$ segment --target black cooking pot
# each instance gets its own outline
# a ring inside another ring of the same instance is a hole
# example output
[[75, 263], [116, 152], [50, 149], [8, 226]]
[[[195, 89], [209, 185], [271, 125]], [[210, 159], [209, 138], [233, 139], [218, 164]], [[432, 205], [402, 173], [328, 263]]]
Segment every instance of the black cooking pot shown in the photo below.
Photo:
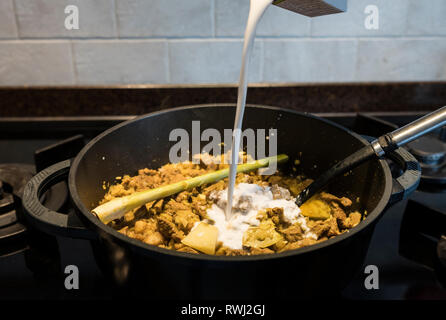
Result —
[[[324, 296], [334, 294], [344, 287], [360, 269], [364, 261], [374, 227], [379, 218], [390, 205], [404, 198], [417, 187], [420, 175], [420, 167], [414, 158], [405, 150], [399, 149], [389, 155], [403, 170], [402, 176], [393, 180], [387, 161], [376, 160], [365, 163], [327, 187], [327, 192], [360, 200], [356, 208], [369, 214], [366, 219], [348, 232], [315, 245], [278, 254], [234, 257], [199, 255], [173, 251], [149, 245], [121, 234], [101, 222], [90, 212], [104, 196], [103, 182], [115, 182], [115, 177], [127, 174], [136, 174], [139, 168], [157, 168], [168, 162], [169, 149], [175, 142], [169, 142], [169, 132], [176, 128], [183, 128], [191, 132], [191, 121], [200, 120], [202, 129], [215, 128], [220, 131], [232, 128], [235, 112], [234, 105], [213, 105], [184, 107], [148, 114], [118, 125], [106, 131], [88, 143], [73, 161], [68, 160], [52, 166], [38, 173], [28, 184], [24, 193], [24, 207], [30, 222], [40, 229], [49, 233], [78, 238], [90, 239], [98, 265], [114, 284], [123, 292], [160, 298], [287, 298]], [[300, 173], [313, 178], [367, 143], [364, 138], [334, 123], [311, 115], [273, 107], [249, 106], [245, 110], [244, 128], [260, 129], [278, 128], [278, 153], [285, 153], [290, 156], [291, 164], [296, 158], [301, 160]], [[46, 190], [56, 182], [66, 179], [67, 175], [71, 198], [81, 224], [77, 223], [75, 217], [58, 213], [43, 207], [39, 200]]]

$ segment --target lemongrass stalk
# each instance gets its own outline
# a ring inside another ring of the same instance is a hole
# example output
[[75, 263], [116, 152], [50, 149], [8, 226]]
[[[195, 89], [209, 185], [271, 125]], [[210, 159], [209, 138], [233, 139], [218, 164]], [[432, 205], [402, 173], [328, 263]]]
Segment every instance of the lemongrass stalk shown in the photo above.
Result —
[[[175, 183], [144, 191], [136, 192], [130, 195], [114, 199], [99, 206], [92, 210], [102, 222], [106, 224], [115, 219], [121, 218], [125, 213], [149, 202], [163, 198], [203, 185], [213, 183], [228, 177], [229, 172], [229, 168], [226, 168], [182, 181]], [[288, 155], [282, 154], [277, 156], [260, 159], [249, 163], [241, 164], [237, 166], [237, 172], [246, 172], [265, 167], [274, 162], [280, 163], [288, 161]]]

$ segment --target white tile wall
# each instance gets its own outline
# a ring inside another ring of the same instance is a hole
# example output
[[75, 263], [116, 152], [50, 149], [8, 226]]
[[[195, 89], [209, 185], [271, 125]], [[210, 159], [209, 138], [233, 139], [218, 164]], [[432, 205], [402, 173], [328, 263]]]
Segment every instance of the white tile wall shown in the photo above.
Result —
[[119, 33], [121, 37], [207, 37], [213, 35], [213, 22], [212, 1], [208, 0], [116, 0]]
[[74, 58], [76, 69], [78, 83], [89, 84], [116, 84], [139, 83], [168, 83], [167, 43], [162, 40], [147, 40], [143, 41], [125, 40], [117, 42], [115, 41], [93, 41], [75, 41], [73, 44]]
[[16, 86], [27, 85], [48, 85], [71, 84], [75, 83], [70, 43], [62, 40], [63, 41], [0, 41], [0, 85], [5, 86], [18, 85]]
[[263, 80], [267, 82], [350, 82], [354, 80], [357, 52], [357, 39], [334, 40], [330, 39], [324, 39], [319, 41], [293, 40], [278, 40], [264, 40], [264, 57]]
[[[174, 40], [169, 42], [170, 77], [171, 83], [236, 83], [239, 78], [243, 41], [238, 39], [226, 39], [224, 40], [211, 41], [205, 40]], [[254, 82], [261, 82], [261, 57], [262, 51], [261, 42], [256, 42], [254, 48], [249, 67], [249, 81]]]
[[379, 39], [359, 40], [358, 55], [357, 80], [362, 81], [415, 81], [446, 80], [446, 38], [439, 39], [435, 38], [432, 39]]
[[215, 28], [216, 36], [227, 37], [242, 37], [244, 33], [244, 29], [246, 25], [246, 21], [249, 11], [249, 1], [247, 0], [233, 1], [235, 0], [215, 0]]
[[[109, 38], [117, 36], [115, 16], [114, 0], [15, 0], [15, 4], [19, 28], [19, 35], [24, 38], [53, 38], [86, 37]], [[64, 25], [66, 15], [64, 10], [67, 5], [76, 5], [79, 10], [79, 30], [67, 30]]]
[[420, 36], [425, 35], [446, 35], [446, 1], [442, 0], [432, 0], [426, 1], [412, 0], [408, 0], [409, 8], [407, 19], [408, 24], [407, 27], [407, 34]]
[[[0, 0], [0, 85], [41, 85], [155, 83], [234, 83], [238, 81], [243, 37], [250, 0]], [[270, 7], [259, 24], [256, 43], [249, 75], [252, 82], [321, 82], [446, 80], [446, 0], [349, 0], [348, 13], [310, 19], [277, 7]], [[78, 5], [80, 12], [80, 30], [64, 30], [65, 15], [64, 9], [67, 4]], [[380, 21], [379, 30], [367, 30], [364, 25], [366, 15], [363, 10], [370, 4], [379, 7]]]
[[1, 0], [0, 3], [0, 39], [8, 39], [17, 37], [17, 30], [15, 18], [15, 14], [12, 0]]

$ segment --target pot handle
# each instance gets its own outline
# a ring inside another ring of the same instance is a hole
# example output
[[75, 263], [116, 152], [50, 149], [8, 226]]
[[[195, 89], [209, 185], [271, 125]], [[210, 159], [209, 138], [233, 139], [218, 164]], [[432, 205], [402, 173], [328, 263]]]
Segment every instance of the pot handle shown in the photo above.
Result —
[[421, 174], [421, 169], [420, 165], [414, 156], [409, 152], [405, 149], [400, 147], [393, 151], [386, 154], [386, 157], [393, 161], [403, 170], [403, 174], [397, 178], [393, 179], [393, 187], [389, 202], [390, 205], [408, 198], [410, 194], [414, 192], [417, 188], [420, 182]]
[[66, 160], [55, 164], [39, 172], [29, 181], [25, 187], [23, 195], [23, 205], [26, 219], [34, 226], [40, 230], [50, 234], [74, 238], [87, 239], [92, 240], [97, 238], [94, 232], [84, 227], [74, 214], [65, 214], [54, 211], [47, 208], [39, 201], [41, 197], [50, 187], [59, 182], [67, 179], [72, 160]]

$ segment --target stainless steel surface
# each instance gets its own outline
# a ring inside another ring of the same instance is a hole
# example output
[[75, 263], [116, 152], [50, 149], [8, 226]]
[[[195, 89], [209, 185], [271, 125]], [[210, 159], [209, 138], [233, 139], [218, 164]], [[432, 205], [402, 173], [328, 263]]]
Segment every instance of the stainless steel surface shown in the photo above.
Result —
[[443, 107], [429, 114], [394, 131], [389, 135], [392, 141], [395, 145], [399, 147], [408, 143], [416, 139], [425, 134], [445, 125], [446, 125], [446, 107]]
[[344, 12], [347, 10], [347, 0], [288, 0], [275, 0], [273, 4], [288, 10], [310, 17], [314, 17], [332, 14]]

